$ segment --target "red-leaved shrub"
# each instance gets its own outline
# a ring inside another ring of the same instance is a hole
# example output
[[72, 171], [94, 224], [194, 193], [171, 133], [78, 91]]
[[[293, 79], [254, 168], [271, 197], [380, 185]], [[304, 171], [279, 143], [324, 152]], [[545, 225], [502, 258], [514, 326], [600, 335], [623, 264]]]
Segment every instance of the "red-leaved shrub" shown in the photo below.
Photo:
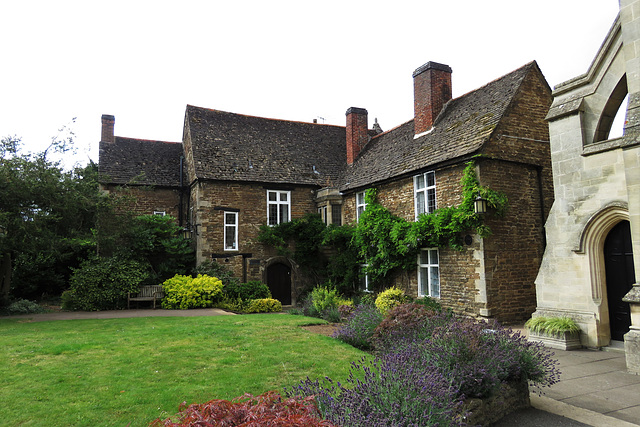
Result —
[[376, 328], [373, 335], [372, 340], [376, 349], [382, 348], [390, 341], [394, 341], [403, 336], [412, 333], [415, 328], [420, 327], [431, 318], [438, 313], [424, 305], [412, 303], [407, 303], [395, 307], [390, 310], [382, 321]]
[[223, 427], [263, 427], [267, 426], [298, 427], [336, 427], [329, 422], [321, 419], [313, 396], [302, 398], [282, 398], [278, 392], [270, 391], [258, 396], [247, 394], [232, 401], [217, 399], [201, 404], [195, 404], [187, 405], [184, 401], [180, 406], [180, 411], [176, 417], [180, 420], [175, 422], [170, 419], [156, 419], [149, 425], [153, 427], [206, 427], [210, 426]]

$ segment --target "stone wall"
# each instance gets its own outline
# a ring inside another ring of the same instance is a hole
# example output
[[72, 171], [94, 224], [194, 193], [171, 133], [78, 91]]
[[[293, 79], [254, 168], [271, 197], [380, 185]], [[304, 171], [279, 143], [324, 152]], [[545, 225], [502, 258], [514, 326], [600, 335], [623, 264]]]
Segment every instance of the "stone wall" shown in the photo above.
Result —
[[[622, 0], [620, 15], [607, 35], [593, 63], [586, 73], [559, 85], [554, 90], [554, 101], [548, 116], [556, 198], [546, 225], [548, 244], [536, 282], [537, 290], [537, 316], [551, 313], [573, 317], [582, 329], [583, 346], [600, 347], [609, 345], [610, 335], [606, 274], [602, 252], [605, 240], [610, 230], [621, 221], [630, 220], [636, 275], [639, 270], [640, 248], [640, 141], [637, 137], [640, 78], [638, 74], [640, 59], [637, 51], [640, 22], [636, 13], [640, 4], [639, 0]], [[618, 96], [615, 92], [622, 79], [626, 79], [629, 96], [625, 134], [622, 138], [604, 140], [603, 119], [610, 114], [609, 100]]]
[[146, 187], [103, 185], [102, 188], [105, 192], [118, 196], [122, 209], [129, 210], [139, 215], [153, 214], [155, 212], [163, 212], [179, 220], [179, 215], [180, 193], [178, 189], [151, 187]]
[[[198, 263], [208, 260], [214, 260], [223, 264], [234, 272], [235, 277], [243, 281], [257, 280], [266, 283], [266, 268], [270, 261], [279, 256], [275, 250], [260, 243], [257, 239], [260, 226], [267, 223], [267, 190], [291, 191], [291, 219], [302, 218], [305, 214], [317, 212], [314, 200], [315, 192], [311, 187], [295, 186], [281, 187], [258, 183], [216, 182], [200, 182], [192, 188], [190, 206], [192, 221], [197, 225], [198, 233], [194, 238]], [[231, 251], [224, 249], [224, 210], [238, 212], [238, 243], [237, 250]], [[294, 292], [306, 284], [306, 278], [302, 276], [291, 260], [282, 260], [292, 267], [292, 285]]]

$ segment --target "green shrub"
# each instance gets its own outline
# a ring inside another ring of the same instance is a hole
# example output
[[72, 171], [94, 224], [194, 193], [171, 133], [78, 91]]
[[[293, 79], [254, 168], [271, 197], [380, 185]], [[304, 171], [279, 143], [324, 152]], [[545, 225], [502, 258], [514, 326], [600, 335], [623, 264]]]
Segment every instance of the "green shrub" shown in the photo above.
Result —
[[359, 301], [357, 305], [369, 305], [374, 306], [375, 304], [375, 298], [376, 300], [375, 294], [371, 293], [363, 293], [363, 294], [359, 296]]
[[318, 313], [322, 314], [326, 310], [331, 307], [337, 307], [340, 303], [341, 299], [337, 291], [337, 290], [322, 286], [318, 286], [312, 290], [311, 295], [311, 299], [314, 307]]
[[77, 309], [76, 305], [75, 304], [75, 295], [73, 291], [71, 290], [65, 290], [61, 295], [61, 308], [66, 311], [73, 311]]
[[44, 307], [40, 306], [39, 304], [34, 301], [23, 299], [18, 299], [7, 306], [3, 311], [4, 312], [9, 315], [29, 314], [36, 313], [41, 313], [45, 311]]
[[238, 313], [246, 313], [249, 306], [250, 300], [243, 300], [239, 298], [229, 298], [223, 293], [221, 300], [215, 304], [215, 307], [221, 309]]
[[223, 292], [225, 296], [231, 299], [252, 300], [254, 299], [271, 298], [271, 293], [267, 285], [259, 281], [252, 281], [245, 283], [239, 283], [236, 281], [230, 281], [224, 285]]
[[127, 292], [137, 292], [140, 286], [149, 276], [148, 266], [136, 261], [118, 258], [119, 257], [105, 258], [101, 257], [88, 260], [82, 263], [79, 269], [74, 269], [70, 281], [70, 303], [76, 310], [95, 311], [99, 310], [120, 309], [126, 307], [127, 297]]
[[281, 302], [275, 299], [269, 298], [265, 298], [261, 299], [255, 299], [250, 301], [246, 313], [261, 313], [278, 312], [282, 311], [282, 306]]
[[406, 302], [407, 298], [404, 291], [396, 287], [392, 287], [387, 289], [379, 294], [375, 301], [375, 305], [382, 314], [384, 315], [390, 311], [393, 308]]
[[232, 272], [223, 264], [213, 261], [207, 260], [198, 265], [194, 270], [194, 274], [197, 275], [199, 274], [206, 275], [213, 277], [216, 277], [222, 281], [225, 287], [232, 282], [236, 284], [240, 282], [234, 277]]
[[165, 296], [162, 301], [162, 307], [168, 309], [177, 309], [206, 308], [211, 307], [215, 301], [222, 293], [223, 286], [221, 281], [217, 278], [199, 274], [196, 278], [178, 275], [166, 280], [163, 285]]

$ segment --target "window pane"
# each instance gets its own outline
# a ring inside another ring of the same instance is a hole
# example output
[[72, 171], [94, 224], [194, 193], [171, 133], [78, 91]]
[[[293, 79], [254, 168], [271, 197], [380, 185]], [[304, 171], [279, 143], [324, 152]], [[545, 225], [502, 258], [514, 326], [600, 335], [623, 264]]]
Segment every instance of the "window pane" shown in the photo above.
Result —
[[226, 214], [225, 215], [225, 224], [230, 225], [235, 225], [236, 221], [235, 222], [236, 215], [232, 213], [228, 213]]
[[271, 201], [277, 201], [277, 193], [275, 192], [270, 192], [272, 191], [268, 192], [268, 200]]
[[288, 193], [284, 192], [280, 192], [282, 193], [279, 193], [280, 197], [280, 201], [286, 202], [288, 199]]
[[425, 183], [424, 176], [422, 175], [415, 177], [415, 181], [416, 189], [418, 190], [422, 189], [425, 187]]
[[439, 298], [440, 296], [439, 272], [439, 267], [431, 267], [430, 269], [431, 276], [430, 274], [431, 288], [431, 294], [429, 294], [433, 297]]
[[433, 249], [429, 251], [430, 255], [430, 264], [437, 265], [439, 264], [438, 259], [438, 251], [437, 249]]
[[225, 249], [236, 249], [235, 234], [236, 228], [233, 226], [228, 226], [226, 227], [225, 228], [225, 242], [226, 244]]
[[422, 265], [429, 264], [429, 251], [425, 250], [421, 250], [423, 251], [420, 251], [420, 258], [419, 263]]
[[364, 211], [364, 207], [360, 206], [357, 209], [358, 218], [362, 215]]
[[339, 226], [341, 225], [341, 205], [332, 205], [332, 223]]
[[428, 212], [432, 212], [435, 210], [436, 206], [435, 193], [435, 189], [429, 189], [427, 190], [428, 208]]
[[278, 223], [278, 205], [274, 204], [270, 204], [272, 205], [269, 205], [269, 216], [268, 221], [269, 225], [277, 225]]
[[421, 267], [420, 269], [419, 280], [419, 295], [422, 296], [429, 295], [429, 286], [428, 279], [429, 277], [428, 272], [428, 268]]
[[416, 207], [417, 215], [419, 215], [423, 213], [425, 213], [425, 195], [424, 190], [420, 192], [416, 193]]
[[281, 204], [280, 206], [279, 204], [280, 210], [280, 223], [288, 222], [289, 221], [288, 216], [288, 206], [285, 204]]
[[428, 187], [431, 187], [435, 185], [435, 174], [434, 172], [430, 172], [426, 174], [427, 184]]
[[357, 196], [357, 204], [361, 205], [364, 204], [364, 192], [360, 192], [362, 193], [357, 193], [356, 198]]

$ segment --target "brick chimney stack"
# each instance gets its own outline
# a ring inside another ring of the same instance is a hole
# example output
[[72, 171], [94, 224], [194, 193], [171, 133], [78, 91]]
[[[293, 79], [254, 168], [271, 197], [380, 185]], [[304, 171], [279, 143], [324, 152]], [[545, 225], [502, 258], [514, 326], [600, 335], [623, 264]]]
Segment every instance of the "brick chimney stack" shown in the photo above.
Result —
[[428, 62], [415, 70], [413, 74], [414, 84], [414, 123], [416, 135], [423, 133], [431, 129], [435, 120], [445, 104], [452, 98], [451, 69], [448, 65], [432, 62]]
[[351, 166], [360, 152], [369, 139], [368, 132], [368, 114], [367, 109], [352, 107], [346, 111], [346, 137], [347, 159], [347, 164]]
[[114, 131], [115, 117], [112, 115], [105, 115], [107, 114], [101, 116], [102, 122], [101, 142], [105, 142], [114, 143], [115, 141]]

